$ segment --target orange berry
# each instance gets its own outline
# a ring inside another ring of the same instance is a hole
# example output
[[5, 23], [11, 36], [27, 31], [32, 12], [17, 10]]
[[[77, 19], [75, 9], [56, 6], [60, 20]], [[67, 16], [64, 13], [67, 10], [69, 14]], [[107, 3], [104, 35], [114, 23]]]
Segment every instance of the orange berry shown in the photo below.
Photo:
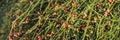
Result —
[[72, 6], [74, 6], [76, 1], [77, 0], [72, 0]]
[[110, 3], [114, 2], [112, 1], [114, 0], [109, 0]]
[[77, 17], [77, 14], [74, 14], [70, 13], [70, 16], [73, 17]]
[[47, 10], [44, 12], [47, 14], [50, 12]]
[[52, 14], [55, 16], [58, 14], [55, 12]]
[[38, 14], [40, 14], [39, 10], [37, 13]]
[[106, 11], [105, 12], [105, 16], [109, 16], [108, 15], [110, 11], [108, 10]]
[[70, 5], [74, 6], [75, 4], [75, 2], [71, 2], [73, 3]]
[[52, 31], [51, 34], [55, 34], [56, 33]]
[[55, 27], [58, 28], [59, 28], [59, 25], [57, 23]]
[[55, 10], [59, 9], [59, 5], [58, 4], [55, 6]]
[[64, 22], [62, 25], [65, 29], [68, 25], [68, 24]]
[[47, 34], [47, 37], [53, 36], [51, 34]]
[[88, 26], [88, 29], [93, 29], [93, 26]]
[[14, 34], [14, 37], [19, 38], [22, 36], [22, 33], [18, 33]]
[[83, 18], [83, 19], [87, 18], [87, 14], [85, 12]]
[[94, 22], [97, 22], [97, 18], [95, 16], [94, 18]]

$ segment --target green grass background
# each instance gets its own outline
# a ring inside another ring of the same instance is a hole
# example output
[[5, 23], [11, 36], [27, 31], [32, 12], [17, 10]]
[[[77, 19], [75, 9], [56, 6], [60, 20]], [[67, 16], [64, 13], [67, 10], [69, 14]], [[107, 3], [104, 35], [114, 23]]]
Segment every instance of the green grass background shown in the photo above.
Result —
[[[31, 4], [30, 1], [31, 0], [0, 0], [0, 22], [0, 40], [8, 40], [9, 35], [12, 34], [9, 32], [12, 32], [13, 35], [17, 33], [23, 33], [21, 37], [19, 38], [13, 36], [12, 38], [15, 40], [36, 40], [38, 39], [37, 36], [42, 36], [42, 39], [45, 40], [120, 40], [120, 1], [118, 0], [113, 0], [113, 2], [111, 3], [107, 0], [76, 0], [74, 6], [71, 6], [72, 0], [33, 0]], [[64, 23], [70, 24], [68, 28], [65, 28], [61, 25]], [[104, 15], [106, 10], [110, 10], [109, 15], [107, 17]], [[56, 33], [49, 37], [47, 37], [47, 34], [49, 34], [53, 31]], [[29, 23], [26, 23], [25, 20], [27, 16], [29, 19]], [[73, 17], [70, 16], [72, 12], [72, 14], [77, 14], [77, 16]], [[87, 16], [84, 20], [83, 18], [85, 12], [87, 15]], [[97, 22], [94, 22], [93, 18], [97, 18]], [[82, 30], [82, 23], [84, 26], [84, 30]], [[89, 29], [89, 25], [90, 26], [94, 27], [91, 29]], [[69, 8], [69, 10], [67, 11], [64, 9]], [[56, 28], [56, 25], [60, 26], [58, 27], [60, 28]], [[58, 7], [56, 10], [55, 6], [59, 6]], [[53, 13], [56, 13], [56, 16], [53, 15]], [[40, 23], [44, 23], [42, 25], [38, 24]], [[39, 12], [41, 14], [36, 14]], [[109, 22], [111, 22], [110, 24], [109, 26]], [[39, 30], [35, 29], [38, 28]], [[94, 33], [91, 33], [92, 32]], [[39, 34], [36, 34], [37, 33]]]

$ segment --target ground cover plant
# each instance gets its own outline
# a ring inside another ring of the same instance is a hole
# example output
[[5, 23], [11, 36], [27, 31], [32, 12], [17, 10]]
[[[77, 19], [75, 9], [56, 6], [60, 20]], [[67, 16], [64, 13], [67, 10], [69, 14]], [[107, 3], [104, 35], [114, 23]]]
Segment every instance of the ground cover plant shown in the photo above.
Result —
[[0, 32], [0, 40], [120, 40], [120, 0], [0, 0], [0, 19], [1, 23]]

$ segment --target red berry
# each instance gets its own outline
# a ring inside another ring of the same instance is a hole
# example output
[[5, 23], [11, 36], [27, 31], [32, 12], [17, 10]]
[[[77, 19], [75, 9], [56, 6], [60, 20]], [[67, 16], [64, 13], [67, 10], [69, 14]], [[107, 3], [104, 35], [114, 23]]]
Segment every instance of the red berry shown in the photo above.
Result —
[[85, 30], [85, 27], [80, 28], [83, 30]]
[[29, 21], [29, 18], [28, 17], [25, 19], [26, 23], [30, 22]]
[[39, 22], [39, 25], [43, 25], [43, 22]]
[[30, 4], [34, 3], [33, 2], [33, 0], [30, 0]]
[[38, 40], [42, 40], [42, 36], [38, 36]]
[[69, 8], [65, 8], [65, 11], [69, 11]]
[[14, 34], [15, 37], [18, 37], [18, 34]]
[[9, 37], [9, 40], [13, 40], [13, 38], [11, 37]]

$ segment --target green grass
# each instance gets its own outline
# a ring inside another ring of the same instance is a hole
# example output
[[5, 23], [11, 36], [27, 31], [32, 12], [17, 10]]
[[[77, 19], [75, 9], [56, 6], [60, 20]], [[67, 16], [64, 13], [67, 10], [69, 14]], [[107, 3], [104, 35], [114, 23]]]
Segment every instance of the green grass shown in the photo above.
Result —
[[68, 0], [32, 0], [34, 1], [22, 0], [17, 1], [15, 0], [10, 0], [12, 1], [6, 0], [7, 1], [2, 0], [0, 3], [2, 3], [2, 6], [0, 8], [0, 14], [4, 13], [5, 16], [1, 16], [0, 20], [4, 22], [0, 23], [2, 24], [2, 27], [0, 27], [0, 39], [3, 40], [13, 39], [14, 40], [37, 40], [42, 38], [42, 40], [120, 40], [120, 7], [120, 1], [118, 0], [114, 0], [111, 2], [108, 1], [110, 0], [73, 0], [75, 1], [71, 0], [67, 1]]

